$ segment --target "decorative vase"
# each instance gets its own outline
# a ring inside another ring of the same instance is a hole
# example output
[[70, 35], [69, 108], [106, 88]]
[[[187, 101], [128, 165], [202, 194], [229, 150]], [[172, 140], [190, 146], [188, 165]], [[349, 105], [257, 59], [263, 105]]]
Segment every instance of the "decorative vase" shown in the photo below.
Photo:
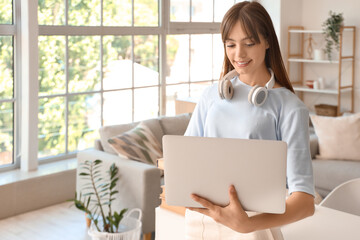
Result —
[[324, 53], [322, 49], [315, 49], [314, 52], [314, 60], [323, 60], [324, 58]]

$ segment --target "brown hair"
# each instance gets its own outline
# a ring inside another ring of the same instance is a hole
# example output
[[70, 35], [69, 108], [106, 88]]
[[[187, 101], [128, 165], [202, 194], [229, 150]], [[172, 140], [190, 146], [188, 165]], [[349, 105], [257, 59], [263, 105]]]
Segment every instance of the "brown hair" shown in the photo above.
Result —
[[265, 65], [273, 70], [276, 80], [281, 85], [294, 92], [293, 88], [289, 80], [282, 58], [279, 45], [272, 21], [269, 15], [263, 6], [257, 2], [241, 2], [234, 5], [229, 9], [225, 15], [221, 24], [221, 34], [224, 47], [224, 60], [220, 79], [234, 68], [231, 63], [226, 54], [225, 42], [228, 38], [230, 32], [236, 23], [239, 21], [247, 35], [252, 37], [255, 43], [260, 43], [259, 33], [267, 40], [269, 47], [266, 51], [265, 60]]

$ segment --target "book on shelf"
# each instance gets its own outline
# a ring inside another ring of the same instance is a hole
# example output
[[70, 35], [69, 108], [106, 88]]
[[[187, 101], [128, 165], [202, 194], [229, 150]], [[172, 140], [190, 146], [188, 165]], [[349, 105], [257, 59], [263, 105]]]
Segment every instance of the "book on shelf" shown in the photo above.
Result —
[[162, 170], [164, 170], [164, 159], [163, 158], [159, 158], [157, 161], [157, 167]]
[[[184, 216], [185, 214], [186, 208], [181, 206], [170, 206], [166, 204], [165, 197], [165, 185], [161, 186], [162, 190], [162, 192], [160, 195], [161, 202], [160, 207], [173, 212]], [[164, 170], [164, 160], [165, 159], [161, 158], [157, 160], [157, 167], [162, 170]]]

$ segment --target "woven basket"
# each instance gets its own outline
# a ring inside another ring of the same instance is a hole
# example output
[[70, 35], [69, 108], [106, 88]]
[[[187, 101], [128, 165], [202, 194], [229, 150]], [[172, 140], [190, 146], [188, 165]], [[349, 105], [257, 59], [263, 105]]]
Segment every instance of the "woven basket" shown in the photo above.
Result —
[[317, 115], [326, 116], [330, 116], [334, 117], [337, 116], [337, 106], [325, 104], [318, 104], [320, 105], [315, 105], [315, 110]]

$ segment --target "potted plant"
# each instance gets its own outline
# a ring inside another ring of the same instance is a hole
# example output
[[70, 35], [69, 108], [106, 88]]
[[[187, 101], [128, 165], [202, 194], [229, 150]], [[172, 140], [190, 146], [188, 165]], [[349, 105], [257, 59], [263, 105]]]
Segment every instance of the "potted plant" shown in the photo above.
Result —
[[343, 25], [344, 18], [343, 17], [342, 13], [337, 14], [337, 13], [330, 11], [329, 13], [330, 17], [323, 23], [323, 33], [325, 36], [326, 45], [324, 51], [325, 54], [327, 55], [329, 60], [331, 60], [331, 55], [333, 47], [334, 45], [338, 50], [339, 48], [339, 36], [340, 30]]
[[[126, 215], [127, 209], [123, 208], [120, 212], [112, 211], [112, 204], [115, 199], [115, 195], [119, 192], [115, 188], [118, 178], [118, 167], [113, 163], [107, 172], [107, 176], [105, 176], [101, 170], [102, 160], [97, 160], [93, 161], [85, 161], [80, 169], [84, 170], [78, 175], [88, 180], [79, 195], [75, 192], [75, 198], [68, 201], [73, 201], [76, 208], [86, 213], [87, 218], [91, 220], [92, 224], [89, 230], [89, 235], [98, 239], [118, 239], [115, 235], [122, 235], [122, 239], [139, 239], [141, 231], [141, 209], [134, 209], [127, 214]], [[135, 219], [128, 216], [135, 210], [139, 211], [139, 219]], [[123, 238], [127, 231], [130, 233], [128, 238]], [[106, 206], [108, 212], [104, 211]]]

